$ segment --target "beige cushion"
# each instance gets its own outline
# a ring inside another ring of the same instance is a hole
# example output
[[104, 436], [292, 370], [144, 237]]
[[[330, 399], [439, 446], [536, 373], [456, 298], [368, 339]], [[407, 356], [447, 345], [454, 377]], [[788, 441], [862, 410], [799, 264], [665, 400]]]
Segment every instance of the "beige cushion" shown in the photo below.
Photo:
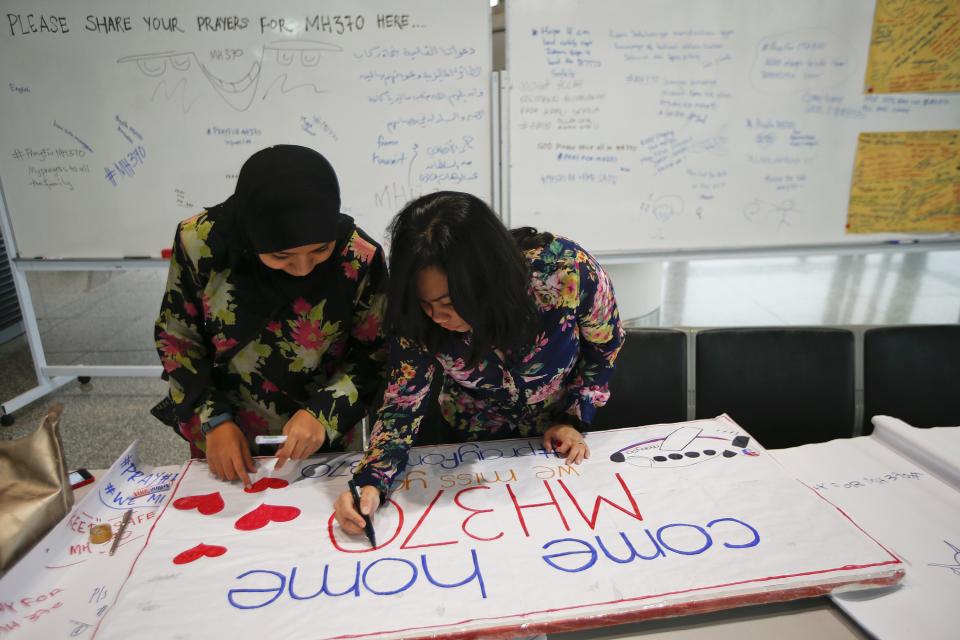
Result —
[[60, 418], [63, 407], [58, 404], [49, 410], [37, 431], [30, 435], [14, 440], [0, 441], [0, 576], [4, 573], [70, 511], [73, 501], [59, 429]]

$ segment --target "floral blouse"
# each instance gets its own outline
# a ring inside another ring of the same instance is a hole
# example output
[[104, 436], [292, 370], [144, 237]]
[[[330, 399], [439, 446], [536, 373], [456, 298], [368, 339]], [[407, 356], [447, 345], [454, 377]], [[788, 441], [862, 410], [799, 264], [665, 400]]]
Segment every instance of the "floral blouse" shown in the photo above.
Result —
[[255, 435], [280, 433], [287, 420], [299, 409], [305, 409], [324, 426], [331, 444], [361, 419], [382, 378], [386, 355], [382, 326], [387, 274], [382, 248], [357, 228], [339, 253], [330, 257], [332, 282], [279, 305], [270, 313], [256, 313], [258, 289], [234, 276], [225, 265], [225, 238], [214, 229], [216, 223], [204, 212], [179, 224], [165, 292], [155, 330], [156, 343], [178, 419], [180, 434], [190, 443], [193, 456], [205, 457], [205, 440], [199, 426], [211, 417], [228, 412], [250, 441], [253, 452]]
[[466, 367], [470, 352], [469, 333], [450, 341], [433, 357], [420, 345], [403, 338], [390, 338], [387, 387], [367, 451], [357, 468], [354, 478], [359, 485], [373, 485], [386, 492], [395, 476], [405, 468], [407, 456], [424, 415], [433, 376], [439, 372], [444, 376], [439, 400], [441, 416], [465, 440], [512, 437], [543, 433], [550, 425], [566, 420], [579, 427], [590, 423], [597, 407], [603, 406], [609, 398], [608, 383], [625, 336], [620, 322], [611, 281], [596, 260], [574, 242], [557, 236], [545, 246], [525, 251], [531, 266], [531, 289], [542, 320], [542, 330], [525, 353], [504, 357], [495, 350], [480, 359], [475, 367]]

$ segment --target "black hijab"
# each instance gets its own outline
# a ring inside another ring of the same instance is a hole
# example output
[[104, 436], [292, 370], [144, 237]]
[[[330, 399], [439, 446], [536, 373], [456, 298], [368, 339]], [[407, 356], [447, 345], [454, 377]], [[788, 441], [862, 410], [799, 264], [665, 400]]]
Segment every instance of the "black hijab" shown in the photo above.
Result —
[[[230, 268], [243, 300], [239, 302], [265, 319], [272, 317], [280, 307], [299, 297], [327, 289], [338, 280], [335, 271], [338, 257], [355, 229], [354, 220], [340, 212], [340, 189], [335, 171], [323, 155], [309, 148], [293, 145], [278, 145], [260, 150], [248, 158], [240, 170], [234, 194], [222, 203], [207, 209], [226, 246], [224, 267]], [[304, 276], [298, 277], [263, 265], [257, 254], [278, 251], [330, 241], [336, 242], [332, 256]]]

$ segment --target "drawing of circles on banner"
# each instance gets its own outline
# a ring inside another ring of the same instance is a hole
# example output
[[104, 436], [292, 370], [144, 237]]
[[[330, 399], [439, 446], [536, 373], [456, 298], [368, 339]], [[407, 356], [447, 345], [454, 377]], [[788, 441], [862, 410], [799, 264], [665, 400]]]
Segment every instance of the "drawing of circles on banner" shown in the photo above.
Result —
[[684, 467], [712, 460], [730, 459], [740, 455], [756, 456], [757, 452], [746, 448], [750, 437], [740, 432], [731, 432], [716, 431], [705, 433], [702, 428], [691, 426], [684, 426], [672, 430], [665, 435], [651, 437], [619, 449], [610, 455], [610, 460], [617, 463], [625, 463], [642, 468], [671, 468]]

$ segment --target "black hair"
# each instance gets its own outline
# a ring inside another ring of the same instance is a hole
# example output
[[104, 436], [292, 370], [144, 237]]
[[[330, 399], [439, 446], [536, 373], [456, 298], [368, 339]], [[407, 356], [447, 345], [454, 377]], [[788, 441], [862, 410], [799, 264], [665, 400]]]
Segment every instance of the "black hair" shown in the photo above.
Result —
[[[453, 334], [439, 326], [423, 311], [417, 290], [417, 274], [425, 268], [433, 267], [446, 273], [451, 301], [455, 310], [472, 328], [470, 366], [475, 365], [483, 354], [494, 348], [510, 353], [531, 344], [540, 326], [539, 314], [530, 291], [530, 267], [516, 238], [482, 200], [467, 193], [444, 191], [423, 196], [410, 202], [394, 218], [390, 225], [390, 282], [385, 324], [388, 332], [417, 341], [435, 355], [444, 340], [452, 338]], [[544, 237], [529, 227], [518, 231], [524, 247], [528, 248]]]

